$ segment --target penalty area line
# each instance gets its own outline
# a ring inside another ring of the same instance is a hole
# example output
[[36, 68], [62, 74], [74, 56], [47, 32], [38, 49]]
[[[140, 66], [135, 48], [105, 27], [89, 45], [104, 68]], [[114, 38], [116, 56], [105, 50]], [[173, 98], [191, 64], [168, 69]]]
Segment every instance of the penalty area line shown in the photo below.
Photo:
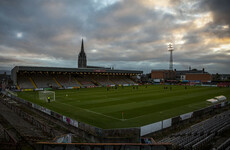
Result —
[[[64, 103], [58, 102], [59, 103], [69, 106], [74, 108], [78, 108], [78, 109], [82, 110], [95, 114], [103, 116], [109, 118], [121, 121], [124, 121], [124, 119], [120, 119], [110, 116], [100, 113], [96, 112], [86, 109], [80, 107], [69, 105]], [[56, 100], [55, 102], [57, 102]], [[125, 118], [125, 120], [126, 120], [126, 119]]]
[[[148, 114], [146, 114], [134, 117], [127, 119], [124, 120], [131, 120], [143, 117], [150, 114], [152, 114], [154, 113], [150, 113]], [[161, 111], [161, 113], [162, 113], [162, 112]]]

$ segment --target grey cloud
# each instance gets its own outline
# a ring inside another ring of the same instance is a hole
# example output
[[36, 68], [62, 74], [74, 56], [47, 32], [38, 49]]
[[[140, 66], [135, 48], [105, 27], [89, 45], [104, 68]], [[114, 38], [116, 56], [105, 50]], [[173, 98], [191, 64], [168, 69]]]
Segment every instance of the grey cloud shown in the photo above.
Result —
[[[57, 35], [62, 33], [62, 30], [67, 29], [71, 30], [73, 32], [81, 31], [83, 29], [80, 17], [76, 16], [66, 15], [61, 16], [57, 16], [57, 18], [53, 17], [50, 11], [46, 6], [48, 2], [57, 3], [58, 1], [37, 1], [21, 0], [17, 0], [12, 2], [5, 0], [1, 1], [0, 18], [1, 22], [0, 27], [0, 32], [3, 33], [0, 37], [1, 42], [5, 44], [10, 45], [13, 47], [17, 48], [19, 47], [29, 52], [49, 54], [55, 56], [55, 53], [46, 47], [58, 46], [56, 47], [63, 45], [67, 46], [67, 44], [58, 42], [52, 39]], [[78, 3], [75, 1], [68, 1], [71, 3], [63, 3], [63, 10], [59, 10], [64, 14], [68, 7], [72, 7], [72, 10], [76, 10], [81, 11], [87, 13], [88, 9], [77, 4], [84, 3], [87, 7], [87, 1], [78, 1]], [[25, 38], [19, 40], [14, 37], [17, 32], [21, 32], [24, 34]], [[62, 56], [57, 54], [56, 56], [58, 57]], [[84, 16], [83, 12], [80, 16]], [[70, 4], [74, 3], [73, 6]], [[59, 1], [61, 3], [64, 1]]]
[[199, 36], [192, 34], [194, 35], [187, 35], [184, 37], [183, 38], [186, 42], [186, 44], [191, 44], [200, 43], [200, 39], [201, 40]]
[[[200, 56], [194, 57], [188, 56], [180, 59], [180, 62], [187, 62], [193, 64], [199, 65], [200, 64], [204, 64], [202, 65], [212, 63], [219, 64], [230, 63], [229, 56], [222, 54], [208, 54], [204, 56]], [[213, 61], [210, 61], [211, 60]]]
[[14, 59], [15, 58], [4, 57], [0, 56], [0, 64], [7, 63], [13, 63], [11, 62], [19, 63], [24, 62], [22, 60]]
[[[52, 58], [53, 62], [47, 61], [33, 60], [20, 60], [19, 64], [23, 64], [28, 63], [41, 65], [66, 66], [70, 65], [77, 60], [77, 54], [80, 50], [80, 38], [85, 36], [85, 48], [89, 63], [92, 65], [109, 64], [116, 64], [116, 68], [135, 69], [135, 67], [139, 69], [150, 70], [150, 68], [160, 68], [167, 69], [169, 56], [166, 43], [172, 39], [172, 35], [173, 30], [185, 29], [192, 28], [190, 24], [179, 24], [175, 21], [188, 20], [193, 19], [191, 13], [195, 14], [200, 0], [195, 0], [190, 9], [188, 4], [189, 0], [184, 1], [178, 0], [171, 0], [172, 4], [172, 8], [176, 13], [169, 13], [158, 10], [147, 8], [141, 4], [139, 0], [126, 0], [117, 2], [99, 9], [99, 5], [92, 0], [69, 0], [65, 1], [59, 0], [39, 0], [35, 1], [27, 0], [16, 0], [12, 1], [6, 0], [0, 1], [0, 46], [8, 47], [8, 49], [0, 49], [0, 53], [6, 53], [10, 51], [14, 51], [20, 53], [17, 55], [28, 54], [34, 54], [34, 56], [43, 56], [47, 58]], [[219, 35], [225, 37], [229, 35], [218, 28], [216, 24], [208, 24], [205, 28], [188, 30], [186, 35], [182, 38], [187, 42], [183, 45], [175, 45], [174, 57], [177, 64], [192, 64], [196, 65], [206, 63], [208, 64], [208, 59], [198, 57], [203, 54], [212, 47], [217, 45], [202, 45], [203, 40], [201, 34]], [[223, 64], [227, 63], [227, 57], [223, 57], [223, 60], [212, 56], [216, 64]], [[205, 11], [209, 9], [220, 14], [211, 4], [215, 0], [211, 0], [206, 6]], [[1, 60], [8, 63], [13, 63], [19, 61], [12, 58], [5, 58]], [[14, 36], [18, 32], [22, 32], [24, 37], [19, 39]], [[91, 53], [92, 49], [96, 49], [98, 53]], [[175, 67], [183, 68], [183, 66], [178, 65]], [[200, 58], [200, 61], [195, 60]]]
[[230, 1], [228, 0], [204, 0], [202, 3], [201, 7], [205, 8], [212, 11], [214, 15], [215, 22], [218, 24], [230, 24], [230, 15], [229, 17], [230, 11]]

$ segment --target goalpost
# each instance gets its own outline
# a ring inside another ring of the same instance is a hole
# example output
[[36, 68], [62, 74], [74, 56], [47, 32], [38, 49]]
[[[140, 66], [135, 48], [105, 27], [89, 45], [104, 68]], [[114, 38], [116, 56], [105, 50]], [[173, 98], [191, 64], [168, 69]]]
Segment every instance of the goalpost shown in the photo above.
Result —
[[50, 102], [55, 101], [55, 92], [53, 91], [39, 91], [39, 98], [40, 100], [44, 100], [44, 101], [48, 102], [48, 97], [50, 97]]

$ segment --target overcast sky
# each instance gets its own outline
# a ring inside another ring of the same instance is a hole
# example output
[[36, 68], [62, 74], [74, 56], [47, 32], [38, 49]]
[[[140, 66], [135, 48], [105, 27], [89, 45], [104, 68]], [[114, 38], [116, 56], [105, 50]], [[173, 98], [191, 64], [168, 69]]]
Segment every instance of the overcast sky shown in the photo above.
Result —
[[77, 67], [77, 57], [80, 50], [81, 42], [81, 38], [84, 38], [85, 50], [87, 57], [88, 65], [101, 66], [107, 67], [112, 66], [116, 69], [125, 69], [142, 70], [147, 74], [153, 69], [169, 69], [169, 53], [167, 49], [167, 44], [171, 42], [174, 46], [173, 56], [174, 62], [174, 69], [180, 70], [189, 68], [190, 67], [200, 69], [204, 68], [211, 73], [230, 73], [230, 0], [0, 0], [0, 70], [10, 70], [17, 65], [37, 66], [66, 67], [70, 68]]

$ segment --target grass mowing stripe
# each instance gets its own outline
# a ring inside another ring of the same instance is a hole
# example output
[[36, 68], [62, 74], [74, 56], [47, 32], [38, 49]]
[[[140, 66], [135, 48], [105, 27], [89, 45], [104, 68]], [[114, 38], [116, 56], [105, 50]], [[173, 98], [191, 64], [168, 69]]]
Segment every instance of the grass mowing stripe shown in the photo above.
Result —
[[[187, 97], [183, 95], [181, 96], [177, 96], [173, 99], [174, 98], [168, 99], [168, 100], [161, 103], [149, 105], [150, 104], [147, 104], [144, 106], [133, 108], [126, 107], [126, 109], [121, 111], [127, 114], [127, 117], [130, 118], [137, 116], [142, 115], [153, 112], [162, 111], [169, 109], [173, 107], [177, 107], [184, 106], [188, 105], [188, 101], [190, 105], [191, 104], [196, 103], [200, 101], [199, 98], [200, 97], [203, 95], [209, 94], [213, 94], [216, 92], [212, 91], [206, 91], [206, 93], [198, 93], [194, 94], [191, 96]], [[105, 113], [107, 114], [115, 117], [119, 117], [120, 115], [120, 111], [115, 111], [111, 113]], [[203, 102], [206, 103], [204, 98]], [[139, 106], [138, 104], [135, 105]]]
[[61, 103], [59, 104], [65, 105], [69, 107], [71, 107], [75, 109], [77, 108], [77, 109], [91, 113], [96, 114], [100, 116], [102, 116], [117, 120], [121, 121], [122, 120], [111, 116], [110, 116], [100, 113], [96, 112], [86, 109], [85, 109], [78, 107], [66, 104], [67, 103], [55, 102], [57, 103]]
[[[206, 106], [206, 99], [221, 95], [224, 95], [228, 98], [230, 98], [229, 88], [201, 87], [196, 87], [188, 86], [187, 90], [182, 86], [172, 86], [172, 92], [170, 89], [164, 90], [162, 85], [152, 86], [148, 86], [146, 89], [145, 86], [139, 86], [138, 90], [131, 87], [127, 87], [115, 89], [111, 89], [107, 92], [106, 88], [96, 88], [75, 90], [77, 89], [69, 90], [56, 90], [56, 101], [49, 103], [38, 99], [38, 92], [18, 92], [19, 97], [23, 98], [32, 102], [48, 108], [66, 116], [68, 116], [76, 120], [107, 129], [111, 128], [134, 127], [140, 126], [165, 119], [201, 108]], [[121, 121], [121, 112], [124, 112], [125, 121]], [[184, 102], [183, 99], [187, 99]]]
[[[164, 91], [164, 93], [152, 93], [143, 95], [141, 94], [136, 95], [134, 94], [128, 97], [123, 97], [118, 100], [120, 101], [114, 100], [116, 101], [107, 101], [99, 102], [95, 104], [96, 103], [85, 104], [87, 105], [81, 105], [81, 107], [91, 109], [93, 108], [94, 109], [98, 107], [98, 109], [105, 107], [110, 107], [112, 105], [117, 105], [133, 103], [140, 102], [150, 101], [154, 101], [156, 99], [160, 100], [161, 98], [159, 97], [169, 98], [170, 96], [170, 98], [175, 95], [179, 95], [186, 94], [188, 93], [184, 93], [183, 89], [182, 91], [173, 92], [169, 91]], [[185, 90], [187, 91], [185, 92], [195, 92], [194, 90], [190, 91]], [[204, 91], [208, 90], [206, 89], [202, 89]], [[201, 88], [200, 90], [198, 91], [201, 91]], [[213, 90], [215, 89], [210, 89]]]

